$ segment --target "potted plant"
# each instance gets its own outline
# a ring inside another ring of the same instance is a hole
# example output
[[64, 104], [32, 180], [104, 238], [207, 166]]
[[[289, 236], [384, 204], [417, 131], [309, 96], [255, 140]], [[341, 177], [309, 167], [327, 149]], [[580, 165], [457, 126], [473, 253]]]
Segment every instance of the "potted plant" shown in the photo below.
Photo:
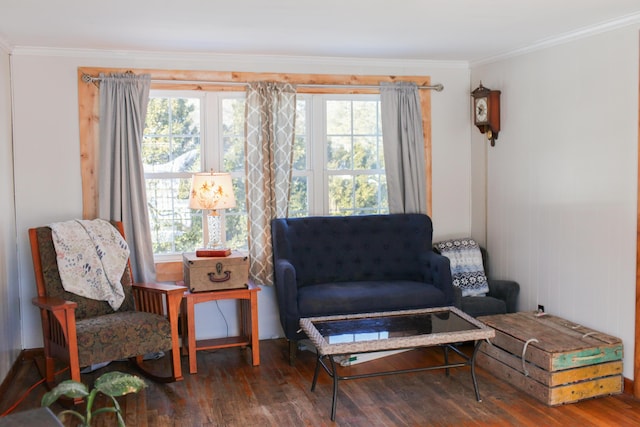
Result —
[[[101, 413], [111, 412], [116, 414], [119, 426], [125, 426], [120, 407], [115, 397], [126, 395], [130, 393], [136, 393], [147, 386], [143, 380], [136, 376], [116, 371], [103, 374], [94, 382], [94, 387], [90, 392], [86, 385], [80, 382], [69, 380], [63, 381], [43, 396], [41, 406], [49, 406], [63, 395], [69, 398], [85, 398], [86, 402], [86, 412], [84, 415], [77, 411], [69, 409], [61, 411], [58, 415], [60, 421], [67, 414], [75, 416], [81, 420], [83, 426], [91, 426], [92, 418]], [[99, 408], [94, 410], [93, 407], [94, 400], [99, 392], [110, 397], [114, 405], [110, 407]]]

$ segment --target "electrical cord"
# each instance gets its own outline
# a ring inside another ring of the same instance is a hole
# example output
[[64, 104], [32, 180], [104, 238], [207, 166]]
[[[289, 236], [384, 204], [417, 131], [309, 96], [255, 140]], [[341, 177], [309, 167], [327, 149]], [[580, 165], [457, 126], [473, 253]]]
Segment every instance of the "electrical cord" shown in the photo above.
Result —
[[216, 300], [215, 301], [216, 305], [218, 310], [222, 317], [225, 324], [226, 330], [226, 337], [229, 337], [229, 326], [227, 320], [218, 303], [220, 301]]
[[[6, 411], [0, 415], [0, 417], [4, 417], [11, 413], [19, 404], [23, 402], [26, 397], [39, 385], [45, 382], [45, 377], [35, 383], [25, 391], [21, 397], [10, 407]], [[56, 376], [60, 374], [69, 369], [69, 367], [66, 367], [53, 374]]]

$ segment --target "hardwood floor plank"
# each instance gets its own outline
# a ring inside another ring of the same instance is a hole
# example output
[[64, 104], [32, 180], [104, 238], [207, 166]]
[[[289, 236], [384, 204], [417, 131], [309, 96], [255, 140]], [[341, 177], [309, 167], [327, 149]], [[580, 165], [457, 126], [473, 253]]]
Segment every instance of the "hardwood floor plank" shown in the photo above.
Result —
[[[338, 397], [336, 423], [330, 421], [332, 381], [325, 372], [320, 373], [315, 391], [310, 390], [315, 364], [315, 354], [309, 351], [300, 351], [295, 367], [288, 365], [288, 343], [280, 339], [261, 341], [261, 366], [251, 366], [250, 351], [237, 348], [198, 352], [198, 375], [185, 375], [184, 381], [170, 384], [159, 384], [146, 379], [148, 386], [140, 393], [119, 398], [127, 426], [180, 427], [211, 426], [339, 426], [344, 427], [399, 426], [532, 426], [640, 426], [640, 402], [629, 395], [608, 396], [555, 407], [546, 406], [481, 369], [476, 370], [482, 402], [476, 401], [469, 368], [452, 369], [448, 377], [443, 370], [402, 374], [340, 382]], [[342, 369], [342, 373], [355, 374], [373, 370], [404, 369], [442, 361], [442, 351], [436, 348], [415, 350]], [[27, 388], [41, 378], [32, 360], [21, 363], [13, 383], [0, 399], [0, 412], [12, 405]], [[107, 367], [90, 374], [83, 375], [83, 381], [89, 384], [106, 371], [116, 370], [137, 373], [127, 362], [114, 362]], [[34, 389], [15, 410], [22, 411], [37, 407], [46, 389], [41, 385]], [[94, 421], [97, 427], [115, 425], [115, 416], [101, 413]], [[97, 406], [109, 403], [104, 396], [98, 399]], [[51, 407], [56, 413], [64, 409], [57, 403]], [[188, 373], [188, 359], [183, 357], [183, 369]]]

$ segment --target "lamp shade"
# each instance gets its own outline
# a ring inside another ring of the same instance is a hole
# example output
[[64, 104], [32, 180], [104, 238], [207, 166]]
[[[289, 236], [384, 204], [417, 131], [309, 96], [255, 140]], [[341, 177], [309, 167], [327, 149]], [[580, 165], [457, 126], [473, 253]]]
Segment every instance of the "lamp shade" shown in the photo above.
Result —
[[191, 190], [189, 203], [189, 207], [193, 209], [205, 209], [212, 210], [232, 208], [236, 205], [231, 176], [229, 173], [215, 173], [197, 173], [192, 176]]

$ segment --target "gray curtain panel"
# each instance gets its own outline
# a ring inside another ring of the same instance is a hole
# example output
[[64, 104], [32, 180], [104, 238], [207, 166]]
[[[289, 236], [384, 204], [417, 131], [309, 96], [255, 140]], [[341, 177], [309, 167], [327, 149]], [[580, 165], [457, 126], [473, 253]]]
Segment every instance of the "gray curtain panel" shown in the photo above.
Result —
[[410, 82], [398, 82], [396, 83], [381, 83], [381, 113], [386, 175], [387, 179], [389, 206], [390, 213], [427, 213], [425, 158], [421, 105], [417, 85]]
[[142, 143], [151, 79], [150, 75], [134, 75], [129, 73], [101, 75], [100, 94], [99, 183], [99, 201], [98, 212], [100, 218], [123, 221], [126, 239], [130, 249], [130, 258], [134, 279], [138, 282], [155, 282], [155, 268], [147, 205], [142, 157]]
[[266, 285], [273, 285], [273, 266], [270, 222], [274, 217], [287, 217], [292, 172], [293, 148], [295, 134], [296, 90], [294, 86], [287, 83], [257, 82], [249, 84], [246, 96], [246, 137], [245, 144], [246, 162], [245, 166], [247, 207], [249, 231], [250, 280], [257, 284]]

